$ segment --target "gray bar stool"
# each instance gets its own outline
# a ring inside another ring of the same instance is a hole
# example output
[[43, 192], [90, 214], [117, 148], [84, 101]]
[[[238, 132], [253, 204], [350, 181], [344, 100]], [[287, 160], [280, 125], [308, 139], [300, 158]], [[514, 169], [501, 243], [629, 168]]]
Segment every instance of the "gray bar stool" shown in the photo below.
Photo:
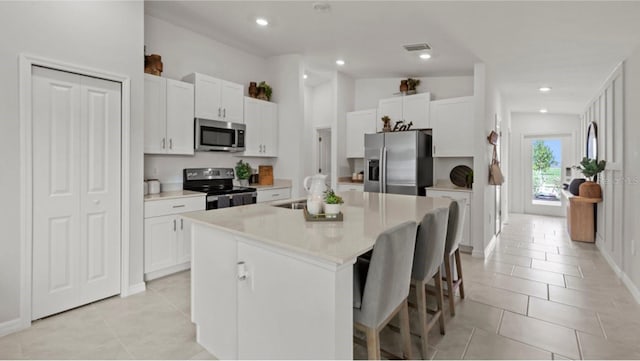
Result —
[[354, 267], [353, 287], [354, 293], [353, 297], [354, 301], [353, 317], [355, 327], [366, 334], [368, 359], [380, 359], [380, 348], [379, 333], [396, 314], [400, 313], [400, 326], [403, 345], [404, 357], [412, 360], [408, 304], [407, 300], [410, 287], [411, 265], [409, 261], [413, 258], [416, 239], [416, 222], [405, 222], [380, 234], [376, 240], [370, 261], [360, 257]]
[[[411, 277], [411, 285], [415, 287], [422, 345], [422, 356], [426, 360], [428, 347], [428, 333], [434, 327], [436, 322], [439, 322], [441, 335], [445, 333], [445, 328], [443, 308], [442, 279], [440, 270], [443, 260], [447, 229], [447, 225], [449, 209], [443, 208], [428, 212], [423, 218], [418, 228]], [[428, 322], [427, 317], [427, 311], [426, 288], [427, 284], [433, 277], [435, 284], [435, 294], [437, 298], [437, 309], [433, 314], [433, 318]]]
[[[449, 307], [451, 316], [455, 316], [455, 292], [459, 289], [461, 299], [465, 298], [460, 254], [459, 245], [462, 238], [466, 212], [466, 199], [453, 200], [449, 209], [449, 214], [446, 241], [444, 253], [444, 264], [447, 286], [447, 294], [449, 302]], [[451, 262], [453, 257], [455, 257], [455, 263], [457, 274], [457, 279], [453, 280], [453, 275]]]

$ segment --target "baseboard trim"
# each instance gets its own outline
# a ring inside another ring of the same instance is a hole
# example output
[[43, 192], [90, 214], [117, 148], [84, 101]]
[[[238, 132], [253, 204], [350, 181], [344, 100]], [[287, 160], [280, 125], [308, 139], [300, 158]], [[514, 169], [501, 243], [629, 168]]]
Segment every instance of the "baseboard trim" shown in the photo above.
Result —
[[1, 323], [0, 324], [0, 337], [19, 331], [23, 329], [28, 328], [28, 326], [25, 326], [20, 318], [16, 319], [15, 319]]
[[175, 273], [190, 269], [192, 263], [188, 262], [176, 265], [163, 269], [147, 273], [145, 273], [144, 278], [145, 281], [150, 281], [154, 279], [159, 278]]
[[634, 298], [637, 303], [640, 304], [640, 290], [633, 282], [623, 270], [617, 265], [613, 259], [609, 254], [603, 247], [602, 239], [597, 236], [596, 246], [608, 264], [614, 272], [622, 281]]
[[121, 297], [127, 297], [138, 293], [145, 292], [146, 290], [146, 286], [145, 282], [141, 282], [139, 283], [131, 286], [127, 289], [126, 293], [121, 294]]
[[484, 249], [476, 249], [476, 247], [473, 247], [472, 255], [473, 257], [482, 258], [487, 258], [491, 255], [495, 248], [497, 239], [495, 234], [493, 235], [491, 239], [487, 245]]

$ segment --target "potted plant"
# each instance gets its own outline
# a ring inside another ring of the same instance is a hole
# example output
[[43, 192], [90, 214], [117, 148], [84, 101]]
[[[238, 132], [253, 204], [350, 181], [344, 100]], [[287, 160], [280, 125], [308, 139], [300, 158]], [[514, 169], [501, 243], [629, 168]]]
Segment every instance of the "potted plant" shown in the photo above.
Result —
[[272, 89], [270, 85], [269, 85], [264, 81], [263, 81], [258, 84], [258, 92], [257, 97], [258, 99], [270, 101], [272, 93]]
[[405, 81], [407, 81], [408, 89], [408, 91], [416, 91], [416, 87], [420, 85], [420, 79], [417, 79], [409, 78]]
[[382, 117], [381, 120], [383, 123], [383, 132], [389, 132], [391, 131], [391, 127], [390, 124], [391, 120], [390, 117], [385, 115], [385, 116]]
[[334, 217], [339, 214], [341, 209], [341, 205], [344, 203], [342, 197], [336, 195], [334, 191], [330, 187], [325, 191], [324, 204], [324, 212], [327, 217]]
[[249, 181], [248, 181], [251, 175], [252, 171], [251, 167], [250, 167], [249, 163], [245, 162], [242, 161], [244, 160], [239, 160], [236, 164], [235, 169], [236, 177], [238, 178], [240, 185], [244, 186], [248, 186], [249, 185]]
[[580, 165], [575, 167], [579, 169], [588, 180], [579, 186], [579, 196], [589, 198], [601, 198], [602, 192], [600, 185], [598, 183], [594, 182], [595, 176], [604, 170], [606, 166], [606, 161], [602, 160], [598, 162], [596, 159], [592, 159], [584, 157], [580, 163]]

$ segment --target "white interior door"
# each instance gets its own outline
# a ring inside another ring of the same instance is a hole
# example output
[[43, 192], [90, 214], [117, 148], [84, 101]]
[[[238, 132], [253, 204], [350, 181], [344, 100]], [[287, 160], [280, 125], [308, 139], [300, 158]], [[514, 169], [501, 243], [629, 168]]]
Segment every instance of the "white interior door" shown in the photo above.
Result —
[[33, 227], [32, 320], [119, 293], [120, 287], [120, 234], [121, 87], [119, 83], [33, 66], [32, 101], [33, 131]]

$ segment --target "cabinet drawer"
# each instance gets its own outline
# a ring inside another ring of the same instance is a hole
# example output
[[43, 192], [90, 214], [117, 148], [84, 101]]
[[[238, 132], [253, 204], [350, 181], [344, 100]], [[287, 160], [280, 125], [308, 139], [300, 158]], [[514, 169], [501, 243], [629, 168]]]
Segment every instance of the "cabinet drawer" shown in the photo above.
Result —
[[356, 191], [364, 191], [364, 185], [362, 184], [339, 184], [337, 188], [337, 192], [344, 192], [353, 190]]
[[426, 197], [440, 197], [456, 199], [465, 199], [468, 206], [470, 203], [471, 193], [467, 192], [450, 191], [432, 190], [428, 188], [426, 190]]
[[279, 189], [273, 189], [257, 190], [257, 203], [272, 201], [287, 199], [291, 198], [291, 188], [281, 188]]
[[144, 215], [145, 218], [168, 215], [201, 210], [204, 210], [206, 206], [205, 195], [202, 196], [181, 198], [165, 200], [159, 200], [147, 201], [145, 202]]

